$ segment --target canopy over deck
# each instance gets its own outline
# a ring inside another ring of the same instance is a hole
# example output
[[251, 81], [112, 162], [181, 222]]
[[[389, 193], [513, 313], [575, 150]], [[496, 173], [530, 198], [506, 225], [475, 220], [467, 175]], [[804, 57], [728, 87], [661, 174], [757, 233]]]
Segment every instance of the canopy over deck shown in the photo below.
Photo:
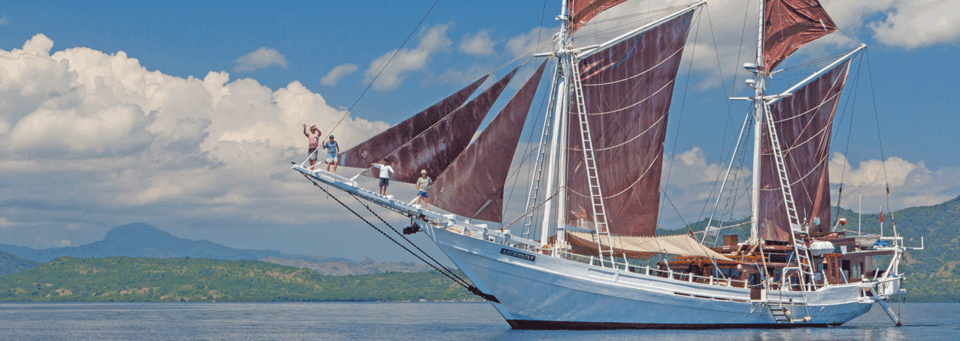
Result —
[[[633, 258], [647, 258], [663, 253], [680, 256], [700, 256], [721, 260], [734, 261], [722, 255], [699, 243], [694, 239], [687, 235], [666, 236], [654, 237], [628, 236], [610, 235], [615, 255], [624, 255]], [[591, 233], [567, 231], [567, 238], [575, 253], [586, 254], [596, 254], [596, 234]]]

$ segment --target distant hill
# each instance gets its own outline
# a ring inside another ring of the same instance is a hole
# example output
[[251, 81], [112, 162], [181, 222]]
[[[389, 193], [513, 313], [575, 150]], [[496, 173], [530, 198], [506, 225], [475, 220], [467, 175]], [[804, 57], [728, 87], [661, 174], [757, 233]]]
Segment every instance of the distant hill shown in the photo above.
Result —
[[25, 270], [32, 268], [38, 265], [39, 263], [4, 252], [0, 252], [0, 276]]
[[110, 230], [103, 240], [75, 247], [60, 247], [40, 250], [8, 244], [0, 244], [0, 252], [5, 252], [23, 259], [43, 263], [61, 257], [96, 258], [119, 257], [178, 258], [184, 257], [217, 259], [222, 260], [264, 260], [272, 263], [311, 269], [325, 275], [358, 275], [394, 272], [421, 272], [430, 270], [429, 266], [413, 263], [401, 263], [397, 262], [381, 263], [368, 259], [358, 263], [352, 260], [344, 258], [294, 254], [288, 254], [275, 250], [257, 250], [233, 248], [205, 240], [191, 240], [177, 237], [157, 227], [143, 223], [135, 223], [116, 227]]
[[75, 247], [61, 247], [39, 250], [7, 244], [0, 244], [0, 251], [9, 253], [38, 262], [45, 263], [55, 258], [67, 256], [84, 258], [117, 257], [115, 256], [161, 258], [182, 257], [205, 258], [229, 260], [260, 259], [270, 256], [283, 258], [280, 252], [275, 250], [249, 250], [232, 248], [205, 240], [191, 240], [177, 237], [149, 224], [139, 223], [133, 223], [116, 227], [110, 230], [103, 240]]
[[21, 272], [0, 276], [0, 302], [114, 302], [192, 301], [251, 302], [297, 301], [369, 301], [428, 300], [472, 300], [474, 296], [437, 272], [397, 273], [357, 276], [323, 276], [314, 271], [253, 260], [226, 260], [171, 258], [162, 259], [117, 257], [103, 258], [81, 258], [63, 257]]

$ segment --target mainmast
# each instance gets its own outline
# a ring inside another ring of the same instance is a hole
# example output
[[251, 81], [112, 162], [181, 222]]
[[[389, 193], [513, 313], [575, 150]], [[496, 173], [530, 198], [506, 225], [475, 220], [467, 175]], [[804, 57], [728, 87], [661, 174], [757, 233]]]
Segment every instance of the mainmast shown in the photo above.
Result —
[[744, 66], [754, 74], [753, 82], [756, 91], [753, 100], [754, 140], [751, 206], [751, 224], [750, 237], [747, 243], [756, 245], [760, 243], [759, 236], [759, 206], [761, 165], [761, 132], [763, 128], [763, 97], [765, 85], [765, 76], [763, 64], [764, 56], [763, 52], [764, 0], [757, 0], [759, 10], [758, 21], [758, 35], [756, 59], [754, 66], [746, 65]]

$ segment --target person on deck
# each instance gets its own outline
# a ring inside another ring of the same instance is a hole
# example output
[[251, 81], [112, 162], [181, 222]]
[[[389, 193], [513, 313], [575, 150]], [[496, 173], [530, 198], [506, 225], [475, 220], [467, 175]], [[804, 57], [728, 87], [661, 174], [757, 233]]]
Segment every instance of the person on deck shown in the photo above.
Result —
[[303, 131], [304, 135], [308, 138], [309, 145], [308, 146], [308, 158], [310, 166], [310, 170], [313, 170], [317, 159], [317, 155], [316, 151], [319, 146], [319, 140], [321, 133], [316, 125], [310, 126], [310, 131], [308, 134], [306, 123], [303, 126]]
[[427, 199], [429, 198], [428, 194], [429, 188], [433, 181], [427, 176], [427, 172], [425, 169], [421, 171], [421, 177], [417, 181], [417, 186], [418, 194], [416, 199], [418, 204], [421, 204], [424, 209], [428, 208], [427, 207]]
[[327, 156], [325, 161], [327, 164], [327, 170], [329, 173], [331, 164], [333, 165], [333, 173], [335, 174], [337, 169], [338, 163], [338, 158], [340, 154], [339, 149], [338, 143], [334, 139], [334, 135], [329, 135], [329, 141], [325, 142], [323, 146], [324, 149], [327, 149]]
[[386, 196], [386, 190], [389, 185], [389, 174], [394, 172], [394, 170], [388, 163], [388, 159], [384, 158], [379, 164], [373, 163], [370, 165], [377, 168], [380, 170], [379, 179], [380, 179], [379, 183], [380, 195], [382, 196]]

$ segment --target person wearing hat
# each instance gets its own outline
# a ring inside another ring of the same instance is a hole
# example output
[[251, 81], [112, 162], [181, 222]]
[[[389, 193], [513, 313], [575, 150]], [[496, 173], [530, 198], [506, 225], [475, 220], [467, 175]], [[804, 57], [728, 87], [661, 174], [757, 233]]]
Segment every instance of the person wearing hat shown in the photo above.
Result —
[[380, 183], [379, 181], [380, 195], [382, 196], [386, 196], [386, 190], [389, 185], [389, 174], [394, 173], [394, 169], [388, 164], [388, 158], [384, 158], [379, 164], [373, 163], [370, 165], [377, 168], [380, 170], [379, 175]]
[[416, 182], [418, 192], [416, 200], [419, 205], [420, 203], [425, 210], [427, 207], [427, 199], [429, 198], [428, 194], [429, 188], [433, 181], [427, 176], [427, 172], [425, 169], [421, 171], [421, 176]]
[[325, 142], [322, 149], [327, 149], [327, 156], [325, 161], [327, 164], [327, 170], [329, 173], [331, 164], [333, 165], [333, 173], [335, 174], [337, 169], [338, 161], [338, 157], [340, 153], [338, 143], [334, 139], [334, 135], [329, 135], [329, 141]]
[[308, 134], [306, 123], [303, 126], [303, 131], [304, 135], [308, 138], [308, 158], [310, 165], [310, 170], [313, 170], [317, 159], [317, 155], [316, 151], [319, 145], [319, 137], [321, 136], [321, 132], [319, 130], [316, 125], [310, 126], [310, 131]]

